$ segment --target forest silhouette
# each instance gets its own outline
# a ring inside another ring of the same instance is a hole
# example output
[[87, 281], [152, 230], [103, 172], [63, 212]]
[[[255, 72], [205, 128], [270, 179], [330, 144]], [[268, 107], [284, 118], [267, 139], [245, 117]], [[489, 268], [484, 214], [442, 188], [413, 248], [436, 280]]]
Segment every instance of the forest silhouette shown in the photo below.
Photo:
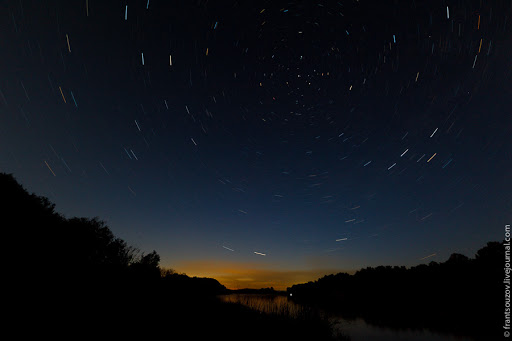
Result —
[[[327, 320], [310, 316], [301, 320], [271, 317], [242, 307], [219, 302], [215, 295], [231, 293], [215, 279], [192, 277], [159, 267], [160, 257], [156, 251], [145, 253], [116, 237], [105, 223], [97, 218], [67, 218], [56, 212], [54, 204], [44, 197], [28, 193], [11, 174], [0, 173], [2, 224], [8, 257], [6, 262], [8, 271], [6, 294], [11, 297], [6, 307], [13, 325], [30, 326], [17, 329], [20, 335], [100, 335], [120, 337], [185, 335], [193, 339], [219, 336], [225, 339], [261, 340], [266, 339], [327, 340], [332, 338]], [[352, 275], [341, 273], [326, 276], [313, 282], [295, 285], [287, 289], [288, 296], [295, 301], [337, 312], [349, 317], [361, 316], [371, 323], [399, 327], [425, 327], [468, 335], [486, 337], [497, 331], [501, 331], [502, 283], [504, 252], [503, 243], [490, 242], [471, 259], [461, 254], [454, 254], [444, 263], [431, 262], [410, 268], [383, 266], [363, 269]], [[273, 288], [261, 289], [266, 293], [274, 292]]]
[[504, 299], [503, 272], [505, 253], [503, 242], [488, 242], [486, 246], [477, 251], [474, 259], [454, 252], [447, 261], [439, 263], [432, 261], [427, 265], [421, 264], [410, 268], [394, 266], [381, 266], [362, 269], [351, 275], [344, 273], [332, 274], [307, 283], [294, 285], [286, 290], [294, 301], [305, 304], [312, 304], [347, 317], [355, 318], [361, 316], [368, 322], [377, 325], [401, 329], [414, 328], [419, 329], [424, 328], [487, 340], [500, 337], [502, 333]]
[[7, 262], [8, 274], [6, 291], [11, 297], [4, 309], [8, 312], [8, 324], [18, 336], [84, 337], [111, 337], [132, 339], [136, 337], [186, 337], [193, 340], [220, 337], [224, 340], [260, 340], [265, 339], [332, 340], [330, 327], [327, 321], [318, 317], [297, 319], [269, 316], [245, 307], [221, 302], [215, 296], [231, 292], [214, 279], [192, 277], [159, 267], [160, 258], [156, 250], [147, 254], [116, 237], [105, 223], [97, 218], [66, 218], [55, 211], [55, 205], [45, 197], [28, 193], [11, 174], [0, 173], [2, 227], [5, 234], [9, 258]]

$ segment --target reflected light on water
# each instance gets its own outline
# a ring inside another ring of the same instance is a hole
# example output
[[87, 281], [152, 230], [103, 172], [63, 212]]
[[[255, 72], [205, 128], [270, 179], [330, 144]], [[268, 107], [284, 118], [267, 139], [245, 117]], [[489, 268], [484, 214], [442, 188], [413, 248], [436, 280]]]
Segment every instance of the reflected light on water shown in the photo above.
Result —
[[224, 302], [240, 304], [264, 313], [282, 316], [289, 316], [295, 318], [303, 316], [310, 311], [306, 308], [291, 301], [285, 296], [250, 294], [231, 294], [229, 295], [222, 295], [218, 297]]
[[317, 315], [313, 309], [296, 303], [286, 296], [258, 294], [230, 294], [218, 296], [221, 301], [236, 304], [240, 304], [254, 310], [273, 315], [303, 319], [307, 319], [314, 316], [323, 316], [329, 319], [334, 334], [342, 333], [350, 336], [351, 341], [393, 341], [397, 340], [420, 341], [472, 341], [471, 338], [439, 333], [426, 329], [395, 329], [384, 327], [379, 327], [369, 324], [363, 318], [347, 319], [337, 315], [324, 313], [317, 311]]

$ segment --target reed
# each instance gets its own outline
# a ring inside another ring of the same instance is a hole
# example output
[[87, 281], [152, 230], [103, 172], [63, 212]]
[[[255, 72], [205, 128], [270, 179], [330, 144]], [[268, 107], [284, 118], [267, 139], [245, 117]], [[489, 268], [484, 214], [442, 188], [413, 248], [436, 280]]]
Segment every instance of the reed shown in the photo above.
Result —
[[267, 294], [230, 294], [217, 296], [221, 302], [243, 306], [266, 315], [276, 321], [288, 321], [308, 332], [312, 332], [313, 335], [318, 335], [323, 332], [326, 339], [337, 340], [349, 340], [351, 339], [338, 328], [334, 328], [333, 323], [320, 311], [311, 307], [300, 305], [288, 299], [287, 296]]
[[313, 319], [318, 320], [323, 319], [322, 313], [310, 307], [300, 305], [290, 300], [286, 296], [278, 295], [250, 294], [230, 294], [219, 296], [222, 302], [240, 304], [254, 310], [270, 315], [301, 320], [311, 320]]

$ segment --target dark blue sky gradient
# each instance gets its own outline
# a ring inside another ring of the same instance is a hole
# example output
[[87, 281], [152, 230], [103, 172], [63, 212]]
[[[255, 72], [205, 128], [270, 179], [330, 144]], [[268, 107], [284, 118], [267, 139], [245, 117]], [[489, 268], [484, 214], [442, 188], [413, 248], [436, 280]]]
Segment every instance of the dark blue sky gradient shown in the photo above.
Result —
[[[512, 220], [511, 75], [512, 66], [511, 1], [375, 1], [265, 2], [251, 3], [228, 1], [81, 1], [8, 1], [1, 5], [0, 36], [0, 171], [12, 173], [29, 191], [49, 197], [66, 216], [98, 216], [106, 221], [116, 235], [147, 252], [155, 249], [161, 256], [161, 265], [194, 275], [215, 275], [229, 286], [256, 286], [273, 281], [274, 272], [258, 283], [252, 270], [286, 272], [343, 271], [384, 264], [409, 266], [433, 260], [444, 261], [453, 251], [471, 256], [488, 241], [502, 239], [504, 225]], [[214, 263], [238, 271], [236, 275], [212, 269]], [[291, 276], [276, 281], [277, 286], [304, 279]]]

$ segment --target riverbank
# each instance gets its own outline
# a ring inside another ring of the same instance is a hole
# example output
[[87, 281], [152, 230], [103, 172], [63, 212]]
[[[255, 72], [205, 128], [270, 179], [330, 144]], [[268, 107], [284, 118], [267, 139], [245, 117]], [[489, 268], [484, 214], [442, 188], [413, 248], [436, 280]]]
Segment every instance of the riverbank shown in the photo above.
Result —
[[[334, 335], [339, 335], [341, 339], [349, 339], [353, 341], [380, 340], [437, 341], [471, 341], [476, 340], [468, 336], [454, 334], [449, 331], [442, 332], [416, 326], [419, 321], [408, 325], [404, 323], [397, 324], [396, 322], [388, 324], [382, 323], [375, 324], [375, 320], [368, 320], [361, 317], [354, 317], [354, 315], [341, 315], [335, 312], [326, 310], [310, 305], [298, 303], [290, 298], [282, 295], [258, 294], [242, 294], [235, 293], [231, 294], [219, 296], [223, 301], [228, 302], [237, 303], [255, 310], [276, 316], [282, 316], [301, 317], [307, 320], [321, 319], [328, 320], [331, 329]], [[384, 317], [385, 312], [381, 313]]]
[[[23, 331], [26, 336], [32, 335], [60, 337], [75, 335], [96, 337], [100, 336], [131, 339], [142, 337], [146, 339], [168, 337], [184, 337], [195, 340], [221, 339], [230, 340], [348, 340], [332, 337], [329, 321], [305, 316], [293, 318], [289, 316], [268, 314], [252, 309], [241, 304], [225, 303], [215, 296], [195, 295], [188, 293], [168, 293], [160, 291], [155, 287], [146, 287], [143, 295], [92, 297], [61, 297], [57, 300], [48, 298], [36, 304], [39, 308], [32, 311], [29, 322], [30, 328]], [[49, 306], [52, 310], [48, 311]]]

